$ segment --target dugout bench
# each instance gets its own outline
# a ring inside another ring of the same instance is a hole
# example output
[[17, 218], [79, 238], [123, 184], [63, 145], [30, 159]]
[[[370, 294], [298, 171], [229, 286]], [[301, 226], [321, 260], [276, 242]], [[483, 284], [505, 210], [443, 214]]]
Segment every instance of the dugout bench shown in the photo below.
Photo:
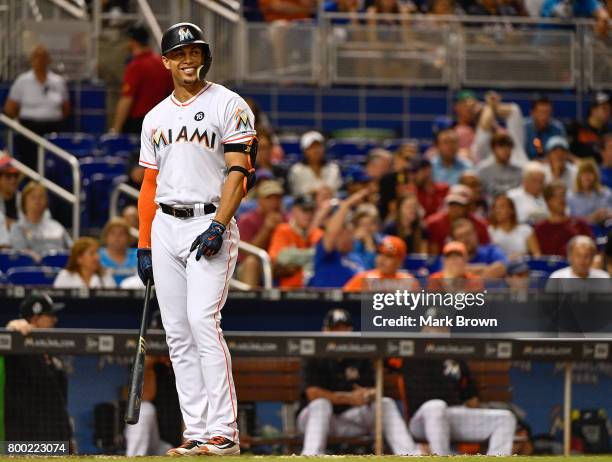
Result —
[[[282, 448], [283, 453], [288, 454], [300, 452], [304, 436], [297, 434], [296, 421], [302, 390], [302, 360], [298, 358], [261, 357], [257, 358], [235, 357], [233, 361], [233, 375], [239, 402], [239, 422], [247, 422], [246, 411], [240, 417], [241, 409], [263, 402], [281, 402], [283, 427], [281, 434], [272, 436], [262, 436], [249, 433], [246, 428], [256, 426], [254, 421], [249, 426], [242, 424], [241, 443], [244, 449], [256, 448], [262, 446], [277, 446]], [[480, 400], [484, 402], [511, 402], [512, 396], [509, 372], [510, 368], [510, 361], [481, 361], [473, 360], [467, 362], [478, 391]], [[386, 369], [384, 375], [384, 396], [390, 397], [399, 402], [406, 416], [410, 398], [405, 395], [401, 373]], [[328, 447], [343, 445], [354, 447], [372, 447], [373, 439], [370, 435], [356, 438], [329, 437]], [[454, 442], [460, 453], [484, 453], [488, 442]]]

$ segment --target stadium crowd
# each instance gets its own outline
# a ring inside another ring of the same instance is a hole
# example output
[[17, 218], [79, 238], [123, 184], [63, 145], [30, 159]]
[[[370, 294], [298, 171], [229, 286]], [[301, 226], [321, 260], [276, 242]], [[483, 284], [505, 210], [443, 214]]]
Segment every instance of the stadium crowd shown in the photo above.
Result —
[[[440, 115], [432, 125], [433, 143], [426, 147], [413, 140], [396, 140], [391, 150], [389, 140], [374, 142], [367, 156], [354, 155], [350, 143], [365, 143], [358, 140], [329, 140], [315, 130], [304, 132], [299, 139], [300, 159], [284, 154], [284, 142], [254, 100], [248, 100], [256, 116], [259, 146], [256, 168], [258, 183], [242, 203], [237, 218], [242, 240], [270, 253], [275, 283], [282, 289], [335, 287], [353, 291], [367, 288], [369, 280], [383, 280], [392, 288], [394, 280], [416, 277], [413, 284], [422, 286], [443, 273], [490, 279], [503, 279], [512, 263], [545, 257], [561, 261], [568, 256], [567, 242], [579, 235], [588, 237], [599, 254], [591, 256], [597, 269], [611, 270], [609, 234], [612, 224], [612, 127], [610, 95], [602, 92], [593, 95], [585, 119], [565, 125], [553, 114], [553, 102], [544, 96], [535, 97], [526, 117], [517, 103], [504, 101], [499, 93], [489, 90], [481, 101], [473, 91], [465, 89], [456, 93], [452, 117]], [[12, 155], [33, 167], [32, 147], [23, 141], [0, 159], [0, 246], [26, 254], [34, 265], [45, 262], [45, 255], [69, 253], [54, 283], [56, 287], [139, 287], [130, 227], [138, 227], [134, 202], [125, 202], [123, 217], [110, 220], [101, 232], [102, 248], [97, 239], [82, 237], [73, 243], [66, 230], [65, 216], [51, 217], [47, 190], [39, 183], [25, 181], [10, 161]], [[6, 114], [45, 132], [46, 128], [32, 108], [39, 104], [60, 120], [69, 108], [61, 78], [49, 70], [50, 56], [42, 44], [34, 49], [30, 60], [32, 69], [16, 79], [3, 106]], [[143, 114], [167, 93], [165, 80], [153, 98], [141, 89], [148, 84], [141, 76], [151, 71], [160, 72], [159, 57], [147, 47], [149, 33], [142, 26], [129, 27], [126, 38], [133, 56], [125, 71], [123, 88], [110, 132], [133, 132]], [[236, 277], [250, 286], [261, 286], [262, 264], [254, 255], [243, 254], [240, 259]], [[138, 189], [144, 175], [136, 149], [124, 159], [127, 184]], [[445, 269], [450, 250], [466, 261], [459, 273]], [[330, 156], [327, 149], [335, 141], [348, 145], [343, 156]]]

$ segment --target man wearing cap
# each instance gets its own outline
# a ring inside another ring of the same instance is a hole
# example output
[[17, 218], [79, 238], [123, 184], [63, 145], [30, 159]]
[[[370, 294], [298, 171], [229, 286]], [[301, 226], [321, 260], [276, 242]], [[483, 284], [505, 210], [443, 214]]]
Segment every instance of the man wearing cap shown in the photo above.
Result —
[[514, 299], [527, 300], [528, 289], [530, 288], [530, 270], [527, 262], [523, 259], [516, 259], [510, 261], [507, 266], [505, 281], [506, 286], [510, 289], [511, 294], [513, 295]]
[[481, 180], [485, 194], [490, 197], [494, 197], [520, 185], [522, 176], [522, 169], [510, 162], [514, 145], [514, 142], [508, 134], [502, 133], [498, 133], [493, 136], [491, 140], [491, 148], [493, 155], [488, 157], [478, 164], [477, 172]]
[[292, 194], [296, 196], [312, 193], [319, 184], [324, 184], [330, 187], [335, 193], [339, 190], [342, 184], [341, 172], [338, 164], [325, 160], [325, 139], [321, 133], [314, 131], [308, 131], [301, 136], [300, 144], [303, 154], [303, 159], [291, 167], [288, 174], [288, 178], [289, 188]]
[[548, 214], [548, 210], [542, 193], [544, 188], [546, 171], [543, 165], [539, 162], [535, 161], [531, 161], [524, 167], [522, 175], [522, 182], [520, 186], [510, 190], [507, 194], [510, 199], [514, 202], [518, 223], [534, 222], [542, 218]]
[[601, 153], [603, 146], [603, 139], [606, 134], [611, 132], [610, 128], [611, 116], [611, 104], [610, 97], [607, 93], [599, 92], [594, 97], [589, 107], [587, 119], [585, 122], [576, 122], [568, 128], [568, 134], [570, 139], [571, 151], [576, 157], [593, 157], [599, 164], [602, 159]]
[[552, 136], [545, 145], [546, 157], [546, 163], [544, 164], [545, 174], [545, 181], [547, 184], [557, 180], [561, 182], [569, 189], [574, 187], [577, 169], [575, 165], [570, 160], [569, 144], [564, 137], [558, 136]]
[[470, 149], [474, 139], [475, 133], [475, 128], [478, 121], [479, 115], [483, 105], [478, 100], [475, 93], [470, 90], [460, 90], [457, 94], [455, 100], [454, 108], [456, 123], [455, 121], [454, 129], [457, 133], [460, 149]]
[[444, 290], [447, 291], [454, 291], [458, 290], [467, 291], [478, 291], [483, 289], [483, 284], [482, 279], [469, 271], [468, 266], [468, 252], [466, 246], [462, 242], [456, 241], [446, 243], [442, 251], [442, 267], [440, 271], [435, 272], [429, 276], [427, 283], [427, 290], [434, 291]]
[[[5, 436], [6, 441], [69, 441], [72, 433], [67, 408], [67, 378], [60, 359], [46, 353], [27, 355], [8, 355], [4, 356], [6, 375], [4, 392]], [[57, 322], [56, 313], [63, 307], [54, 303], [46, 293], [27, 297], [22, 303], [19, 309], [20, 319], [9, 321], [6, 329], [18, 331], [27, 336], [34, 329], [53, 329]]]
[[121, 91], [121, 95], [116, 107], [114, 119], [110, 131], [114, 133], [129, 133], [140, 134], [144, 117], [149, 111], [172, 92], [173, 86], [171, 75], [164, 67], [160, 56], [152, 51], [149, 45], [149, 31], [144, 25], [136, 24], [130, 27], [127, 32], [128, 42], [128, 48], [132, 58], [125, 70]]
[[450, 185], [454, 185], [458, 183], [460, 175], [466, 170], [471, 169], [471, 163], [463, 159], [458, 157], [459, 144], [457, 134], [454, 129], [446, 129], [439, 132], [436, 137], [436, 146], [438, 153], [432, 160], [433, 177], [436, 182], [446, 183]]
[[433, 255], [438, 255], [443, 247], [450, 234], [452, 223], [461, 218], [466, 218], [473, 223], [478, 236], [478, 240], [480, 244], [486, 244], [490, 242], [486, 221], [469, 212], [469, 206], [472, 199], [472, 193], [470, 189], [464, 185], [455, 185], [450, 190], [445, 199], [446, 208], [434, 214], [427, 218], [426, 223], [429, 239], [429, 253]]
[[[275, 180], [266, 180], [259, 183], [256, 189], [257, 199], [257, 208], [242, 214], [237, 221], [242, 241], [249, 243], [262, 249], [268, 249], [272, 235], [277, 225], [285, 221], [281, 210], [283, 190], [281, 185]], [[261, 282], [261, 274], [262, 270], [260, 261], [254, 255], [246, 254], [238, 266], [238, 280], [253, 286], [259, 286]]]
[[324, 234], [315, 247], [314, 264], [314, 273], [308, 284], [311, 287], [323, 288], [328, 287], [341, 287], [357, 273], [365, 270], [367, 264], [360, 255], [354, 252], [355, 228], [349, 217], [351, 209], [363, 201], [370, 192], [366, 189], [362, 189], [340, 203], [336, 211], [326, 222]]
[[294, 201], [289, 222], [278, 224], [273, 232], [268, 249], [273, 265], [274, 276], [281, 288], [302, 288], [312, 274], [312, 268], [314, 252], [314, 247], [324, 233], [314, 221], [314, 214], [316, 205], [311, 196], [299, 196]]
[[[298, 429], [304, 436], [302, 455], [325, 455], [328, 436], [354, 437], [372, 434], [374, 429], [375, 409], [374, 373], [371, 362], [367, 359], [343, 358], [324, 359], [316, 358], [307, 361], [304, 367], [304, 391], [302, 397], [302, 408], [298, 415], [297, 422]], [[400, 455], [417, 455], [421, 453], [408, 431], [396, 404], [391, 398], [382, 397], [383, 434], [393, 453]], [[344, 309], [337, 308], [329, 311], [324, 318], [323, 332], [332, 333], [353, 331], [353, 325], [350, 314]]]
[[563, 257], [567, 254], [567, 244], [573, 236], [582, 235], [592, 237], [592, 232], [590, 227], [586, 221], [581, 218], [568, 216], [566, 212], [567, 210], [566, 200], [567, 188], [562, 182], [553, 182], [544, 188], [544, 196], [550, 214], [544, 220], [537, 222], [534, 226], [534, 231], [543, 255], [557, 255]]
[[400, 238], [396, 236], [386, 236], [382, 241], [378, 248], [378, 254], [376, 258], [376, 265], [375, 269], [361, 272], [356, 274], [344, 285], [343, 290], [349, 292], [372, 291], [393, 291], [398, 289], [419, 290], [419, 282], [409, 273], [400, 269], [402, 266], [407, 253], [407, 248], [405, 242]]
[[20, 173], [11, 163], [11, 157], [6, 153], [0, 153], [0, 214], [4, 215], [7, 224], [9, 228], [21, 217], [22, 213], [19, 205], [21, 201], [21, 195], [18, 189], [20, 180]]

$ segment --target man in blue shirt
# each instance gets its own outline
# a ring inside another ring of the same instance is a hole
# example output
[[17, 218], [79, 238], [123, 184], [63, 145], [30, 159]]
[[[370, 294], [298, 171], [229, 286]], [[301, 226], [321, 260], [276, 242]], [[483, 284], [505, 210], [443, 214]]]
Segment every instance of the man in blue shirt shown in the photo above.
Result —
[[525, 151], [530, 159], [540, 159], [544, 157], [545, 153], [544, 149], [548, 140], [554, 136], [566, 137], [566, 132], [562, 122], [552, 117], [553, 111], [553, 107], [551, 101], [546, 97], [540, 97], [533, 101], [531, 109], [531, 116], [525, 121]]
[[[464, 244], [468, 253], [468, 264], [467, 271], [484, 279], [496, 279], [505, 277], [508, 261], [507, 256], [498, 246], [491, 244], [479, 245], [478, 237], [473, 224], [470, 220], [461, 218], [453, 222], [451, 230], [451, 240], [458, 241]], [[437, 262], [437, 267], [441, 268], [441, 262]], [[436, 268], [431, 269], [436, 271]]]
[[434, 181], [438, 183], [446, 183], [450, 186], [458, 184], [461, 174], [465, 171], [471, 169], [471, 163], [458, 157], [459, 143], [458, 136], [454, 129], [446, 129], [439, 132], [436, 137], [436, 146], [439, 154], [432, 160], [432, 169]]
[[359, 255], [353, 252], [354, 238], [354, 226], [347, 218], [352, 208], [362, 202], [369, 193], [369, 189], [365, 188], [341, 202], [336, 211], [327, 222], [324, 235], [316, 245], [314, 260], [314, 273], [308, 285], [316, 288], [331, 287], [340, 288], [357, 273], [366, 270], [366, 264]]

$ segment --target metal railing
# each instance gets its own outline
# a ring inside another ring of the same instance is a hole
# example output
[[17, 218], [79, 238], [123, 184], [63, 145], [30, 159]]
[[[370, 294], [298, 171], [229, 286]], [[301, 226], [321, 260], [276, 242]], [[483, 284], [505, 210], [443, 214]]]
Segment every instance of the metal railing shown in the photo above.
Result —
[[[253, 255], [261, 261], [262, 267], [263, 287], [266, 289], [271, 289], [273, 285], [273, 281], [271, 260], [269, 255], [266, 251], [246, 242], [240, 241], [239, 246], [240, 251]], [[123, 194], [134, 199], [138, 199], [139, 195], [138, 190], [122, 182], [116, 186], [111, 193], [109, 204], [109, 216], [112, 218], [119, 215], [118, 205], [120, 196]], [[235, 279], [231, 279], [230, 283], [233, 288], [240, 290], [251, 290], [251, 286]], [[135, 228], [131, 228], [129, 233], [138, 237], [138, 230]]]
[[412, 15], [408, 16], [324, 13], [315, 22], [265, 23], [244, 23], [243, 48], [246, 52], [242, 67], [246, 71], [240, 78], [248, 82], [335, 84], [378, 85], [426, 85], [456, 87], [546, 88], [551, 89], [612, 88], [612, 38], [604, 39], [593, 34], [593, 20], [566, 21], [536, 18]]
[[[13, 152], [12, 147], [12, 136], [16, 133], [27, 138], [38, 146], [37, 157], [37, 171], [33, 170], [24, 164], [15, 159], [11, 160], [12, 164], [25, 175], [40, 183], [52, 193], [58, 196], [72, 206], [72, 236], [75, 241], [79, 237], [80, 227], [80, 215], [81, 207], [80, 203], [81, 197], [81, 175], [79, 163], [76, 157], [28, 129], [22, 125], [17, 121], [10, 118], [3, 114], [0, 114], [0, 123], [4, 124], [11, 131], [8, 138], [9, 146], [9, 152]], [[45, 157], [47, 153], [53, 154], [70, 165], [72, 176], [73, 187], [72, 192], [65, 189], [45, 177]]]

